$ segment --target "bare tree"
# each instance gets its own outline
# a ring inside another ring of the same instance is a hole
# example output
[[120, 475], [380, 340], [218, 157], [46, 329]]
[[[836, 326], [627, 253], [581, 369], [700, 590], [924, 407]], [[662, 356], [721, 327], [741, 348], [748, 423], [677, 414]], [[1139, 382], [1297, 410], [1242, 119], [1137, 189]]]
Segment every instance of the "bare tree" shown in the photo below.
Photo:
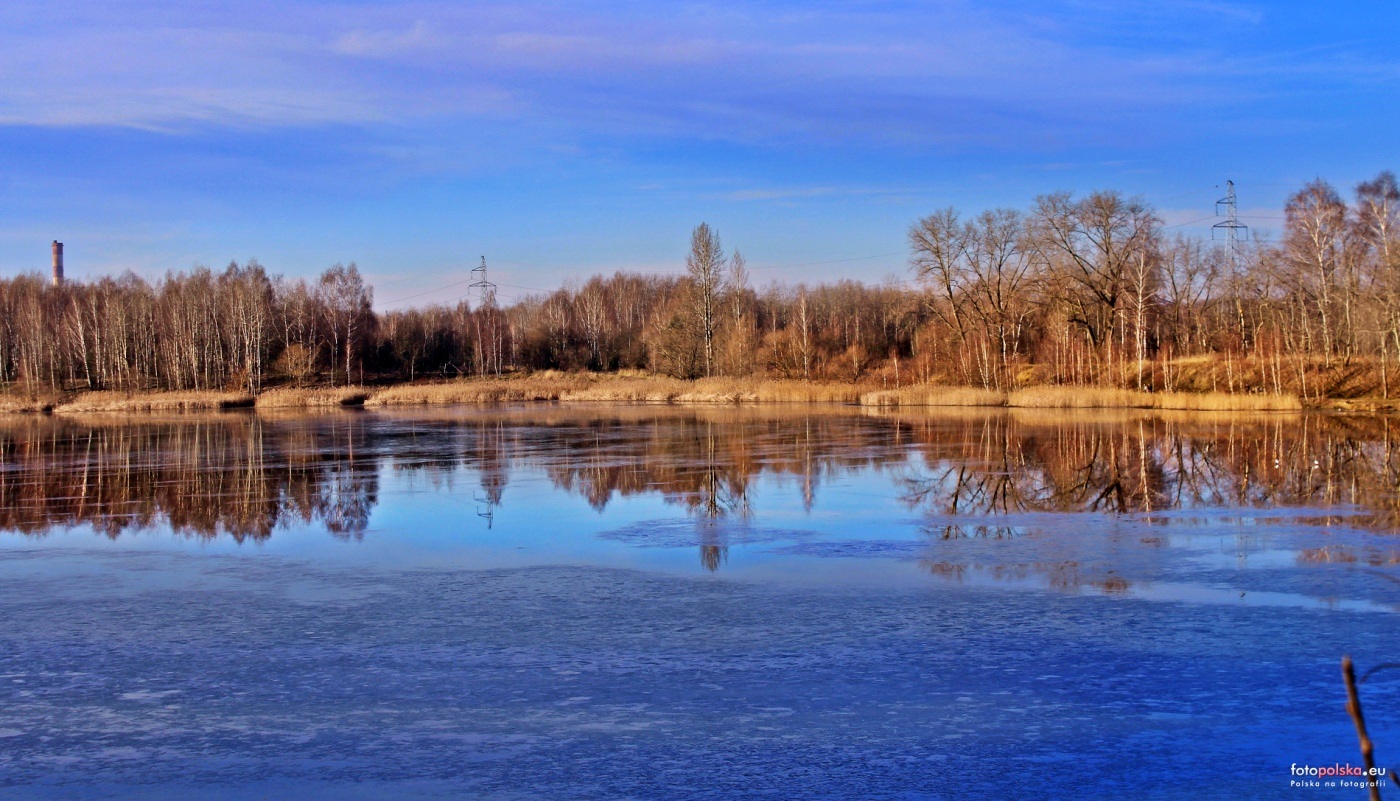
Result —
[[1392, 350], [1400, 356], [1400, 190], [1394, 172], [1384, 171], [1371, 181], [1362, 183], [1356, 188], [1357, 212], [1355, 220], [1358, 238], [1364, 242], [1369, 252], [1374, 299], [1378, 300], [1376, 326], [1380, 361], [1383, 398], [1389, 399], [1389, 357]]
[[988, 210], [970, 221], [962, 222], [956, 210], [949, 208], [921, 220], [910, 231], [909, 237], [913, 253], [911, 261], [917, 280], [932, 287], [938, 301], [930, 306], [935, 314], [956, 332], [960, 342], [977, 350], [983, 384], [1002, 386], [1008, 381], [1007, 366], [1019, 352], [1025, 325], [1035, 309], [1034, 294], [1040, 289], [1040, 262], [1032, 256], [1023, 217], [1013, 209]]
[[319, 280], [318, 294], [323, 306], [332, 340], [333, 348], [343, 354], [346, 385], [352, 381], [352, 362], [362, 342], [375, 322], [372, 311], [372, 289], [365, 285], [356, 265], [353, 261], [348, 267], [338, 263], [322, 273]]
[[965, 319], [964, 304], [968, 296], [969, 275], [966, 262], [969, 230], [962, 222], [956, 209], [949, 207], [921, 219], [911, 227], [908, 237], [912, 253], [911, 261], [917, 280], [932, 290], [935, 300], [929, 304], [929, 309], [955, 331], [960, 340], [966, 340], [969, 324]]
[[701, 223], [692, 231], [691, 248], [686, 260], [687, 272], [693, 284], [694, 296], [693, 311], [703, 343], [704, 375], [713, 376], [716, 363], [715, 356], [715, 338], [718, 327], [717, 308], [724, 286], [725, 256], [719, 235], [705, 223]]
[[[1287, 269], [1286, 276], [1300, 303], [1309, 303], [1316, 314], [1316, 322], [1321, 339], [1321, 352], [1328, 365], [1350, 333], [1347, 329], [1351, 311], [1347, 288], [1348, 252], [1351, 248], [1348, 209], [1333, 187], [1321, 180], [1311, 182], [1291, 197], [1285, 206], [1285, 220], [1282, 256]], [[1312, 326], [1305, 326], [1305, 334], [1310, 332]]]
[[1032, 217], [1032, 243], [1049, 269], [1057, 271], [1067, 280], [1061, 285], [1068, 290], [1062, 299], [1070, 310], [1070, 321], [1083, 327], [1095, 347], [1111, 346], [1129, 288], [1129, 275], [1142, 259], [1158, 250], [1160, 222], [1151, 206], [1139, 199], [1126, 199], [1116, 192], [1100, 191], [1076, 201], [1068, 192], [1045, 195], [1037, 199]]

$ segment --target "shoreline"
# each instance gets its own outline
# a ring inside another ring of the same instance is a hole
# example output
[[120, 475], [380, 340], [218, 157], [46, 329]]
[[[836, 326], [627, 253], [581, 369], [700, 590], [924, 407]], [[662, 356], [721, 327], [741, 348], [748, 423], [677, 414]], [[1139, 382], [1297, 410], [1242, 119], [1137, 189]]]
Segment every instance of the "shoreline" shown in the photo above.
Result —
[[1232, 412], [1297, 412], [1306, 410], [1380, 413], [1397, 411], [1400, 402], [1378, 398], [1327, 399], [1305, 403], [1294, 395], [1167, 392], [1148, 392], [1100, 387], [1036, 386], [1005, 392], [971, 387], [920, 385], [891, 389], [874, 385], [768, 379], [715, 378], [688, 380], [630, 375], [542, 373], [531, 375], [357, 387], [270, 388], [256, 395], [245, 392], [211, 391], [82, 392], [33, 398], [0, 396], [0, 414], [62, 414], [108, 412], [164, 412], [418, 406], [528, 402], [717, 405], [797, 403], [837, 404], [877, 409], [945, 407], [1071, 409], [1127, 409]]

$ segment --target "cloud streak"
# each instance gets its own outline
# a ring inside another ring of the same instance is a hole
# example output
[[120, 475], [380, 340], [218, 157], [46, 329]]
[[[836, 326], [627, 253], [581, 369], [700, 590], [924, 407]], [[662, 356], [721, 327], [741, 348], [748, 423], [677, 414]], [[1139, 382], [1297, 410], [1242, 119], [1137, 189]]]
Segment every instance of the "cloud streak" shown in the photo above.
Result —
[[[1265, 93], [1258, 76], [1303, 70], [1324, 83], [1362, 75], [1393, 81], [1396, 63], [1357, 60], [1348, 54], [1294, 62], [1167, 46], [1146, 50], [1112, 44], [1148, 20], [1161, 25], [1161, 7], [1056, 16], [957, 3], [932, 6], [833, 4], [823, 7], [754, 4], [739, 11], [703, 6], [606, 3], [585, 7], [547, 3], [259, 4], [227, 10], [163, 3], [74, 6], [64, 14], [22, 2], [10, 11], [0, 38], [0, 125], [116, 126], [175, 131], [196, 127], [268, 128], [342, 124], [381, 126], [429, 124], [437, 120], [509, 120], [580, 134], [667, 136], [747, 142], [802, 140], [1003, 147], [1102, 143], [1125, 135], [1156, 136], [1150, 118], [1168, 108], [1246, 102]], [[1215, 24], [1258, 27], [1262, 11], [1223, 3], [1187, 3], [1173, 9], [1176, 17], [1206, 16]]]

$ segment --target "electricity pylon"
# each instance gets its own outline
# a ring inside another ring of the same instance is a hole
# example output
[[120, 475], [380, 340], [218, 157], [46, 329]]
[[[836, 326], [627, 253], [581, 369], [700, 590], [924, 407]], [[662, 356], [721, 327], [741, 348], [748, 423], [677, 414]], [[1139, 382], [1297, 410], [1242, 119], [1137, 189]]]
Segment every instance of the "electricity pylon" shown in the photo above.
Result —
[[477, 290], [480, 294], [480, 306], [494, 305], [496, 285], [488, 280], [486, 261], [482, 255], [480, 265], [472, 269], [471, 274], [473, 281], [469, 286], [469, 291]]
[[1227, 192], [1225, 197], [1217, 201], [1215, 205], [1216, 215], [1220, 214], [1221, 206], [1225, 207], [1225, 221], [1212, 225], [1212, 238], [1214, 239], [1216, 229], [1223, 230], [1227, 243], [1227, 251], [1231, 269], [1234, 271], [1238, 269], [1238, 259], [1239, 237], [1240, 232], [1248, 230], [1248, 226], [1239, 222], [1237, 215], [1237, 202], [1234, 184], [1232, 180], [1227, 180], [1226, 184]]

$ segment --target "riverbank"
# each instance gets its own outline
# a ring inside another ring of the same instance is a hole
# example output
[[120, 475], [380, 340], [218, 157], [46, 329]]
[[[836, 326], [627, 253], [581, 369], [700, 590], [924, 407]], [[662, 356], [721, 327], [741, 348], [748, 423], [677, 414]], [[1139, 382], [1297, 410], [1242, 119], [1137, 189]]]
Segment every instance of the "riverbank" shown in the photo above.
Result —
[[254, 397], [244, 393], [208, 391], [158, 391], [133, 393], [109, 391], [98, 391], [64, 395], [57, 394], [28, 398], [0, 398], [0, 413], [81, 413], [104, 412], [177, 412], [234, 409], [254, 406]]
[[1022, 389], [1008, 393], [972, 388], [948, 387], [916, 387], [867, 393], [861, 397], [861, 405], [887, 407], [966, 406], [1061, 409], [1152, 409], [1194, 411], [1300, 411], [1304, 406], [1297, 397], [1292, 395], [1164, 392], [1152, 393], [1114, 388], [1044, 386]]
[[704, 404], [828, 403], [880, 408], [935, 407], [991, 407], [1064, 409], [1112, 408], [1205, 411], [1297, 411], [1306, 407], [1365, 412], [1394, 410], [1395, 402], [1376, 399], [1350, 399], [1305, 404], [1296, 396], [1286, 394], [1202, 392], [1143, 392], [1113, 388], [1048, 386], [1031, 387], [1007, 393], [977, 388], [924, 385], [891, 389], [875, 385], [771, 379], [721, 378], [683, 380], [657, 376], [544, 372], [531, 375], [361, 387], [272, 388], [256, 395], [244, 392], [198, 391], [168, 392], [86, 392], [36, 397], [0, 396], [0, 413], [54, 413], [215, 411], [244, 408], [285, 409], [360, 406], [379, 407], [518, 402]]

